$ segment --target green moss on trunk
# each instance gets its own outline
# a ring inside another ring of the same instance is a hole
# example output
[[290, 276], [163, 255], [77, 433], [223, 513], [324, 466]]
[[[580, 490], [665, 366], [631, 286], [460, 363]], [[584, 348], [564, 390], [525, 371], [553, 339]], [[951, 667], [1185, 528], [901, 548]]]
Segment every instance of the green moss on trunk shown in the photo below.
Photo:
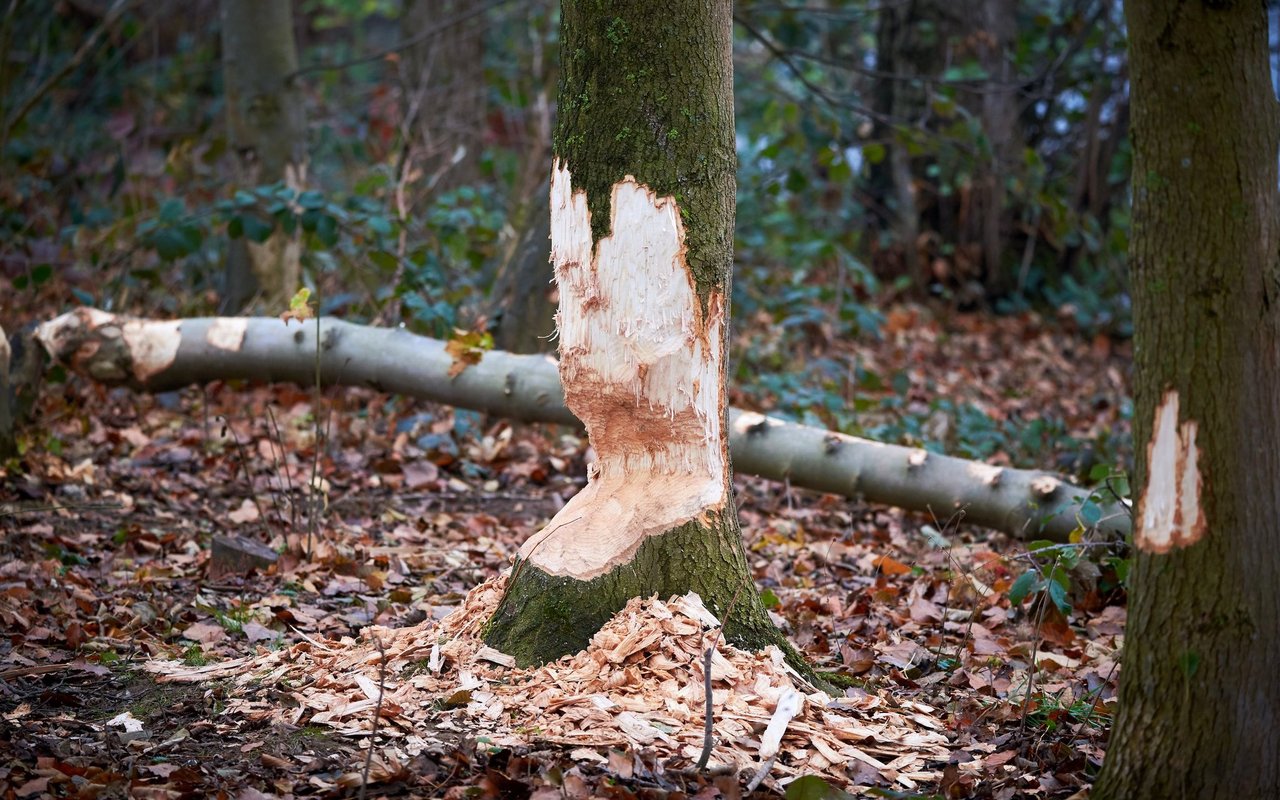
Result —
[[523, 561], [516, 563], [503, 600], [488, 627], [485, 637], [487, 644], [513, 656], [521, 667], [539, 664], [585, 649], [593, 635], [633, 597], [657, 596], [665, 600], [694, 590], [725, 625], [726, 640], [744, 649], [756, 651], [773, 644], [783, 649], [789, 663], [809, 679], [818, 682], [812, 670], [771, 622], [750, 576], [735, 515], [721, 513], [712, 527], [692, 521], [671, 531], [645, 539], [632, 560], [590, 581], [552, 575]]
[[569, 168], [575, 189], [586, 190], [595, 240], [609, 234], [612, 186], [629, 174], [661, 196], [674, 197], [680, 207], [687, 235], [687, 259], [702, 294], [722, 287], [731, 271], [736, 159], [734, 135], [731, 42], [731, 4], [723, 1], [683, 0], [656, 3], [651, 0], [569, 0], [562, 5], [561, 49], [563, 60], [554, 148], [557, 157]]

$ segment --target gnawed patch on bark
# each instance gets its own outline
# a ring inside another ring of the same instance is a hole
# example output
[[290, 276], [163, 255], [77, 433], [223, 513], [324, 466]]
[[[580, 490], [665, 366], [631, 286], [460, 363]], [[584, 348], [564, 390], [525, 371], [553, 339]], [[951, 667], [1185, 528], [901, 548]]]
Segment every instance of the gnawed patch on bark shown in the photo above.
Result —
[[630, 176], [613, 186], [611, 234], [593, 244], [587, 193], [573, 188], [569, 168], [557, 162], [551, 185], [552, 257], [561, 298], [557, 320], [560, 339], [560, 369], [568, 406], [583, 422], [598, 456], [587, 485], [543, 530], [526, 541], [520, 556], [550, 574], [589, 580], [630, 559], [643, 540], [723, 508], [728, 498], [727, 446], [722, 427], [725, 411], [722, 383], [725, 302], [718, 291], [700, 298], [686, 261], [685, 231], [676, 199], [659, 196]]
[[1175, 547], [1186, 547], [1198, 541], [1205, 533], [1206, 523], [1201, 502], [1202, 477], [1198, 468], [1198, 451], [1196, 445], [1197, 424], [1195, 420], [1179, 421], [1179, 397], [1175, 390], [1169, 389], [1155, 412], [1152, 437], [1148, 444], [1147, 481], [1140, 499], [1135, 538], [1138, 547], [1148, 552], [1165, 553]]
[[214, 319], [209, 326], [205, 336], [207, 342], [212, 346], [219, 349], [234, 352], [239, 351], [243, 344], [248, 325], [248, 319], [240, 317], [220, 317]]
[[145, 384], [151, 377], [164, 371], [170, 367], [176, 357], [181, 340], [181, 320], [165, 321], [166, 322], [131, 320], [122, 324], [121, 333], [132, 357], [131, 368], [138, 381]]

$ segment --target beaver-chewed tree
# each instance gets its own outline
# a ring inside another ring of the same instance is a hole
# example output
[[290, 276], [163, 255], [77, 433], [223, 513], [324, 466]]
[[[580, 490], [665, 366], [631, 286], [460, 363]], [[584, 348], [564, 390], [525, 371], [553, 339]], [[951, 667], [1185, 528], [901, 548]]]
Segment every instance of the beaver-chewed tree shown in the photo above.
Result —
[[734, 219], [735, 178], [730, 1], [678, 0], [655, 5], [647, 0], [565, 0], [562, 11], [563, 66], [550, 193], [552, 256], [560, 297], [558, 315], [560, 370], [568, 406], [584, 423], [596, 455], [586, 487], [521, 548], [502, 604], [492, 619], [485, 639], [523, 664], [541, 663], [585, 647], [593, 633], [632, 597], [698, 592], [710, 610], [725, 617], [727, 638], [749, 648], [785, 643], [768, 619], [750, 578], [731, 491], [726, 414], [726, 351]]
[[1136, 487], [1141, 487], [1134, 524], [1135, 552], [1119, 711], [1094, 799], [1219, 798], [1234, 800], [1280, 797], [1280, 461], [1280, 173], [1280, 118], [1270, 72], [1265, 4], [1248, 0], [1126, 0], [1132, 91], [1133, 151], [1133, 227], [1130, 256], [1134, 294]]

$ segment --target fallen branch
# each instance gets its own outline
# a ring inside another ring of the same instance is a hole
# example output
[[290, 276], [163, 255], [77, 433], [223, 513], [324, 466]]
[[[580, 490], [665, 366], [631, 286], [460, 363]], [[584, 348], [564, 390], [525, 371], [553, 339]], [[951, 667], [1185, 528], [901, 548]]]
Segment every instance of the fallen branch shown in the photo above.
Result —
[[[275, 318], [203, 318], [163, 321], [128, 318], [84, 307], [38, 326], [36, 337], [51, 358], [95, 380], [154, 392], [218, 380], [245, 379], [315, 385], [317, 334], [320, 338], [319, 368], [321, 383], [368, 387], [520, 420], [579, 425], [564, 405], [557, 365], [552, 357], [491, 351], [452, 379], [448, 375], [453, 362], [444, 342], [418, 336], [401, 329], [374, 328], [326, 318], [320, 325], [292, 325]], [[1080, 525], [1079, 510], [1091, 493], [1051, 473], [993, 466], [907, 447], [884, 444], [731, 408], [730, 446], [735, 469], [807, 488], [931, 514], [942, 520], [958, 514], [967, 522], [1000, 530], [1016, 537], [1064, 541]], [[1131, 520], [1121, 505], [1103, 506], [1099, 532], [1108, 537], [1124, 536]]]

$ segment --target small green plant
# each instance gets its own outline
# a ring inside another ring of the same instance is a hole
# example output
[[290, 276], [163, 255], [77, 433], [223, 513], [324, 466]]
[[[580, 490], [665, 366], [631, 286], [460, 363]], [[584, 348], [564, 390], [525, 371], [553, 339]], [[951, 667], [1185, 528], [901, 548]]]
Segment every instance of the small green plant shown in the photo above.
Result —
[[203, 666], [209, 663], [209, 659], [203, 652], [200, 644], [192, 644], [183, 651], [182, 658], [182, 662], [188, 666], [198, 667]]

